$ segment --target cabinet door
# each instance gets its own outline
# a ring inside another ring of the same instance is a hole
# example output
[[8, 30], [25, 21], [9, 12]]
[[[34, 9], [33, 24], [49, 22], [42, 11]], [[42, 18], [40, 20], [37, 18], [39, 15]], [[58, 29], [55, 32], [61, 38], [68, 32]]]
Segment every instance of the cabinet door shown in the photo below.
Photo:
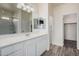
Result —
[[43, 37], [39, 37], [37, 40], [37, 56], [40, 56], [46, 49], [47, 51], [48, 45], [48, 37], [46, 36], [41, 36]]
[[35, 55], [36, 51], [35, 53], [36, 49], [35, 51], [35, 46], [36, 45], [32, 44], [28, 46], [27, 51], [27, 55], [30, 56], [35, 56], [36, 54]]
[[18, 50], [24, 49], [24, 42], [20, 42], [15, 44], [14, 45], [14, 49], [15, 51]]
[[7, 46], [1, 49], [1, 55], [4, 56], [5, 56], [15, 51], [14, 49], [14, 45], [9, 45], [11, 46]]
[[26, 50], [27, 48], [26, 52], [27, 50], [27, 55], [30, 56], [35, 56], [36, 54], [36, 50], [34, 49], [36, 49], [35, 45], [35, 41], [36, 40], [32, 39], [26, 42]]
[[24, 42], [20, 42], [9, 46], [7, 46], [1, 49], [1, 55], [6, 56], [10, 55], [11, 56], [15, 55], [13, 56], [19, 56], [19, 55], [23, 56], [26, 55], [24, 47]]

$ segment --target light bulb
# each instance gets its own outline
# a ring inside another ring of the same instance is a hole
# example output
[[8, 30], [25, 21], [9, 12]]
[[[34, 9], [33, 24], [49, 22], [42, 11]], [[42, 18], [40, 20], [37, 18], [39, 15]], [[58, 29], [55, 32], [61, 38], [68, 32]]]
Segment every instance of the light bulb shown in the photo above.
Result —
[[33, 11], [34, 11], [34, 8], [31, 7], [30, 10]]
[[26, 7], [25, 7], [22, 9], [26, 11]]
[[26, 8], [29, 9], [30, 9], [30, 6], [27, 5]]
[[21, 9], [22, 7], [20, 3], [18, 3], [17, 6], [17, 8]]
[[24, 3], [21, 3], [21, 6], [24, 7], [25, 7]]
[[29, 9], [26, 11], [30, 13], [32, 11]]

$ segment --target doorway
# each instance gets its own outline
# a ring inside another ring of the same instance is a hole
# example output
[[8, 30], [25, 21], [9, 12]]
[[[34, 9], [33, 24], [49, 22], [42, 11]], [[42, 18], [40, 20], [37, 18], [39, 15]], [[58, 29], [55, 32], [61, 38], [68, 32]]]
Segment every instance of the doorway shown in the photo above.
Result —
[[77, 49], [75, 48], [77, 48], [77, 14], [68, 14], [70, 15], [65, 15], [63, 19], [64, 19], [64, 47], [71, 48]]

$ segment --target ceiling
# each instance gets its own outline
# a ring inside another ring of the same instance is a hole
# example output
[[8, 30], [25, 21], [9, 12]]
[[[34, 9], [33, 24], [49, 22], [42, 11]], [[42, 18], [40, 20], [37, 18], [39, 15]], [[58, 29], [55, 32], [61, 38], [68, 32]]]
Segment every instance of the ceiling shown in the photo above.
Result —
[[[16, 7], [17, 3], [0, 3], [0, 8], [3, 8], [11, 11], [15, 11], [17, 8]], [[56, 6], [64, 4], [65, 3], [48, 3], [54, 7], [55, 6]], [[32, 5], [32, 7], [34, 3], [35, 4], [34, 2]], [[25, 2], [25, 4], [26, 4], [26, 3]], [[30, 4], [31, 4], [31, 3], [30, 2]]]
[[58, 6], [63, 4], [65, 3], [51, 3], [52, 6]]
[[[0, 8], [2, 8], [12, 11], [16, 11], [17, 7], [16, 8], [17, 3], [0, 3]], [[32, 6], [36, 3], [25, 3], [23, 4]]]

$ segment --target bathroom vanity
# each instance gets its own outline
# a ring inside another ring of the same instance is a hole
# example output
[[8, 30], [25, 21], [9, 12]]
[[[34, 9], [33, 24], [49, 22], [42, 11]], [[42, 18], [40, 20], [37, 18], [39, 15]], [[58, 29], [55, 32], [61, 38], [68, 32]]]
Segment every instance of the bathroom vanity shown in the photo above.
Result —
[[[18, 5], [18, 3], [10, 4], [7, 3], [7, 4], [0, 4], [2, 7], [0, 7], [0, 16], [1, 14], [0, 19], [0, 56], [39, 56], [43, 53], [45, 52], [43, 51], [49, 50], [49, 44], [48, 35], [49, 37], [48, 32], [47, 28], [48, 29], [46, 26], [46, 17], [43, 18], [42, 16], [40, 17], [36, 17], [34, 16], [35, 12], [33, 11], [28, 12], [28, 11], [23, 9], [23, 6], [19, 3]], [[6, 5], [10, 6], [10, 9], [6, 7], [7, 8], [3, 7], [3, 6], [3, 5], [6, 6]], [[30, 8], [30, 4], [24, 3], [24, 6], [27, 6], [27, 4]], [[16, 7], [18, 6], [19, 4], [22, 8], [21, 7], [20, 9]], [[33, 8], [35, 7], [31, 5], [31, 8]], [[36, 10], [35, 8], [34, 10]]]
[[48, 34], [45, 32], [31, 32], [33, 33], [29, 32], [31, 33], [26, 33], [16, 34], [8, 35], [0, 36], [0, 55], [3, 56], [40, 56], [44, 51], [49, 50], [49, 45]]

